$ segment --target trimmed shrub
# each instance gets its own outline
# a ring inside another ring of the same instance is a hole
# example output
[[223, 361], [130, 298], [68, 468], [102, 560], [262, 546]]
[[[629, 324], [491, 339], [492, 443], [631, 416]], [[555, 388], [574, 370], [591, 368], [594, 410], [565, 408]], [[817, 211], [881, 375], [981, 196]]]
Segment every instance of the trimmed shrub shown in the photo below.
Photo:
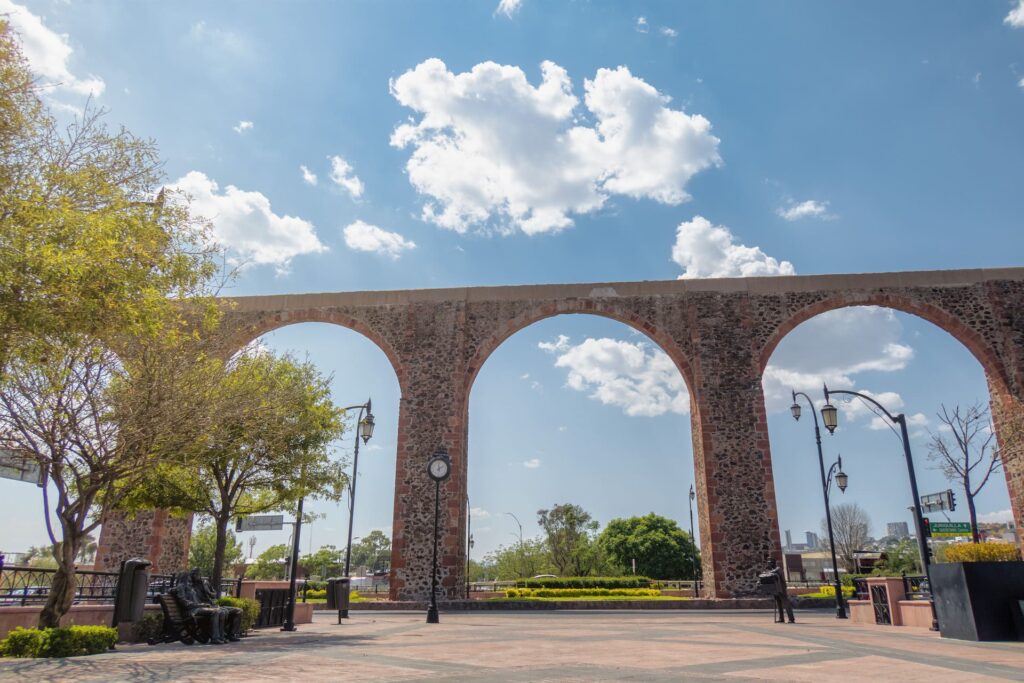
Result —
[[30, 629], [18, 628], [12, 631], [0, 645], [0, 651], [7, 657], [67, 657], [102, 653], [112, 649], [117, 641], [117, 629], [101, 626], [86, 626], [76, 625], [74, 626], [46, 629]]
[[242, 608], [241, 631], [244, 633], [252, 629], [259, 619], [261, 609], [259, 601], [247, 598], [237, 598], [226, 596], [218, 599], [217, 604], [221, 606]]
[[[835, 598], [835, 586], [825, 585], [817, 592], [800, 595], [799, 597], [814, 598]], [[852, 597], [855, 592], [855, 588], [852, 586], [844, 586], [842, 588], [843, 596], [846, 598]]]
[[312, 589], [305, 591], [304, 595], [308, 599], [324, 599], [327, 597], [327, 593], [326, 589]]
[[1019, 560], [1019, 555], [1015, 544], [1003, 542], [993, 542], [989, 543], [967, 543], [951, 544], [945, 548], [945, 558], [947, 562], [1009, 562]]
[[648, 588], [652, 582], [649, 578], [638, 576], [625, 576], [621, 577], [566, 577], [535, 579], [523, 579], [516, 582], [516, 588], [543, 589], [541, 588], [564, 589], [615, 589]]
[[854, 580], [857, 578], [864, 578], [873, 576], [873, 574], [865, 573], [857, 573], [847, 574], [840, 574], [841, 585], [845, 588], [854, 588]]
[[358, 591], [354, 590], [351, 590], [349, 596], [350, 602], [362, 602], [367, 599], [360, 595]]
[[536, 589], [524, 588], [510, 589], [505, 592], [507, 598], [560, 598], [613, 596], [618, 597], [635, 597], [639, 598], [660, 596], [660, 591], [652, 589], [640, 588], [611, 589], [603, 588], [540, 588]]

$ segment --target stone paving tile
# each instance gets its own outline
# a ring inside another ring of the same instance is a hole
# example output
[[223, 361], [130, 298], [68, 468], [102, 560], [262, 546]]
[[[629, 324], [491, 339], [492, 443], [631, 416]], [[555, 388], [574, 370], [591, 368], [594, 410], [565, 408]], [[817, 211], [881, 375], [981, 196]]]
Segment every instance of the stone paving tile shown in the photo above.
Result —
[[494, 681], [498, 682], [575, 681], [814, 681], [881, 680], [942, 682], [1024, 680], [1024, 643], [977, 644], [943, 639], [925, 630], [862, 626], [837, 621], [829, 613], [799, 612], [797, 625], [774, 625], [768, 612], [695, 612], [663, 613], [611, 611], [605, 612], [511, 613], [442, 613], [440, 625], [426, 625], [422, 613], [358, 614], [339, 627], [328, 614], [290, 634], [267, 630], [228, 647], [122, 645], [116, 653], [63, 660], [9, 660], [0, 662], [0, 680], [113, 682], [222, 681], [284, 682], [351, 681]]

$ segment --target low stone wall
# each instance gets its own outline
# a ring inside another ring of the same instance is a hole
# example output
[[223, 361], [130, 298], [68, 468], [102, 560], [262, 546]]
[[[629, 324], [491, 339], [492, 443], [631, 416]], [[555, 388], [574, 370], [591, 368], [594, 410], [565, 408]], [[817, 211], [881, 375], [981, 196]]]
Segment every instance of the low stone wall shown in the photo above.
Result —
[[[715, 600], [708, 599], [668, 600], [628, 600], [528, 601], [496, 601], [464, 600], [439, 603], [440, 610], [447, 611], [586, 610], [660, 610], [693, 609], [703, 610], [714, 609], [771, 609], [774, 603], [768, 598], [748, 598]], [[427, 610], [426, 602], [381, 601], [352, 603], [349, 608], [353, 611]], [[815, 607], [828, 605], [804, 604], [797, 607]]]
[[[113, 614], [113, 605], [73, 605], [69, 613], [64, 616], [61, 621], [61, 626], [80, 625], [92, 625], [111, 626]], [[17, 627], [32, 628], [37, 626], [40, 613], [42, 609], [40, 606], [5, 606], [0, 608], [0, 639], [5, 638], [10, 631]], [[119, 636], [121, 640], [131, 641], [131, 623], [118, 624]], [[146, 605], [145, 611], [159, 613], [160, 609], [159, 605]]]

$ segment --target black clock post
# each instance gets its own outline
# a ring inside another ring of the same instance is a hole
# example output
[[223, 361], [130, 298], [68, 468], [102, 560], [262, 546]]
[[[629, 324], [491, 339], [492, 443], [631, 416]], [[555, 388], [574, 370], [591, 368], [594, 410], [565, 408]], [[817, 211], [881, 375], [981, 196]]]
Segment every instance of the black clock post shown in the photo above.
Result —
[[437, 549], [438, 545], [438, 526], [440, 506], [439, 501], [440, 484], [450, 476], [451, 470], [450, 457], [445, 449], [441, 446], [427, 463], [427, 473], [435, 483], [435, 505], [434, 524], [430, 605], [428, 609], [426, 622], [432, 624], [440, 623], [436, 600], [438, 585]]

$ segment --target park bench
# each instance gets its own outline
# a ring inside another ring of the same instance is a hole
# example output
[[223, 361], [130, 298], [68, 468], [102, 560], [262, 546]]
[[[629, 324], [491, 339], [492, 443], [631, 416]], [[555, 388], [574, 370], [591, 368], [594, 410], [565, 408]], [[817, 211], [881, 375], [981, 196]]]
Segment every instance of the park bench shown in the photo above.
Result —
[[[180, 641], [184, 644], [191, 645], [197, 641], [201, 643], [207, 643], [210, 638], [209, 624], [202, 623], [194, 616], [184, 611], [176, 598], [167, 592], [156, 596], [156, 598], [161, 607], [164, 619], [163, 626], [163, 636], [159, 638], [153, 638], [148, 641], [151, 646], [160, 643], [170, 643]], [[202, 621], [208, 621], [209, 617], [201, 617]]]

